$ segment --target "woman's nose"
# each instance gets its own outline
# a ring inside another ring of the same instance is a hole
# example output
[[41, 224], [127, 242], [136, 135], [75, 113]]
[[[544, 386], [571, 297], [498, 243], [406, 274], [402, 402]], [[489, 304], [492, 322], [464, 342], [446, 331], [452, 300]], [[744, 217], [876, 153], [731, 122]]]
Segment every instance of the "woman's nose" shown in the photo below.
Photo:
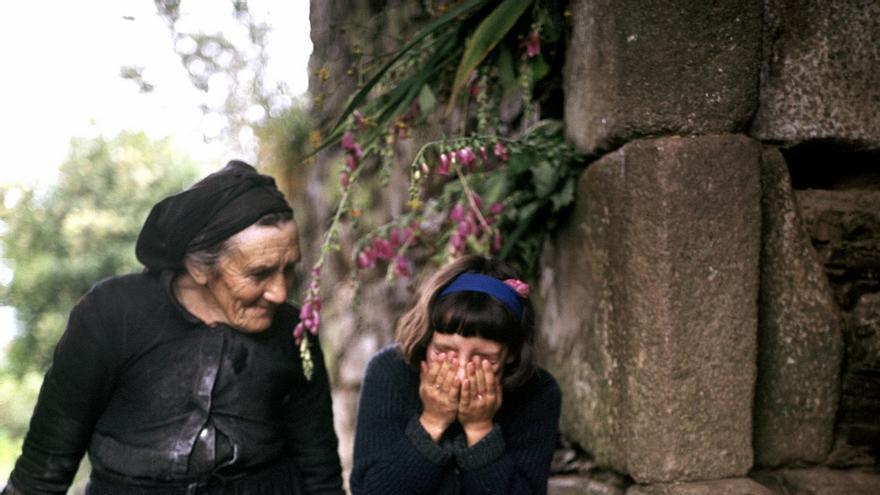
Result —
[[284, 276], [278, 273], [277, 275], [272, 277], [268, 284], [264, 293], [264, 298], [269, 301], [278, 304], [285, 302], [287, 295], [287, 282]]

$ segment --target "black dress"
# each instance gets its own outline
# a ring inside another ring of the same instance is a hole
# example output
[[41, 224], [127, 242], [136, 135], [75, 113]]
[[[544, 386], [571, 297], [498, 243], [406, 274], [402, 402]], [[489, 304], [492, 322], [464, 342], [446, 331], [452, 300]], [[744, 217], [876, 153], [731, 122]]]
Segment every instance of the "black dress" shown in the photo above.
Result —
[[46, 376], [22, 451], [4, 493], [65, 493], [86, 450], [93, 468], [86, 494], [233, 494], [341, 494], [341, 471], [333, 425], [329, 384], [317, 338], [311, 340], [314, 374], [310, 382], [304, 378], [299, 353], [291, 334], [298, 316], [294, 307], [285, 304], [278, 308], [271, 328], [259, 333], [243, 333], [225, 325], [207, 326], [184, 309], [173, 295], [171, 271], [160, 275], [146, 273], [114, 277], [98, 283], [75, 306]]

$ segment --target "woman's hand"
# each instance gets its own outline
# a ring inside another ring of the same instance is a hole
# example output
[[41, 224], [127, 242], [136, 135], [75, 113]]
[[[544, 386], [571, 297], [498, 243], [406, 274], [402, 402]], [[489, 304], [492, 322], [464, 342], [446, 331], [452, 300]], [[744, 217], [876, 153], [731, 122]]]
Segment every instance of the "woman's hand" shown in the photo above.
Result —
[[461, 396], [458, 405], [458, 420], [461, 424], [466, 434], [468, 446], [473, 446], [492, 430], [494, 416], [500, 408], [502, 403], [502, 388], [490, 361], [476, 357], [466, 365], [466, 377], [461, 386]]
[[419, 393], [423, 408], [419, 421], [436, 443], [446, 430], [456, 419], [458, 413], [461, 382], [456, 376], [459, 365], [457, 357], [452, 353], [448, 354], [442, 353], [429, 363], [424, 361], [420, 365], [421, 371]]

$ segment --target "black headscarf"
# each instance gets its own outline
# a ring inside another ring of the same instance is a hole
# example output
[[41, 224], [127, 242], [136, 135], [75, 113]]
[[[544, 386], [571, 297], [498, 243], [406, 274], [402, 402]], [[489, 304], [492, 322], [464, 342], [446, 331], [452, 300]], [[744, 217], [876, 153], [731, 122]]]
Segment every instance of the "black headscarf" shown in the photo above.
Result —
[[[280, 212], [293, 212], [282, 193], [278, 190], [272, 177], [259, 174], [253, 166], [233, 159], [221, 170], [209, 175], [186, 190], [163, 199], [153, 207], [138, 237], [136, 248], [136, 256], [150, 271], [177, 270], [182, 268], [184, 255], [189, 251], [210, 247], [228, 238], [253, 224], [266, 214]], [[200, 240], [195, 245], [191, 242], [198, 236]]]

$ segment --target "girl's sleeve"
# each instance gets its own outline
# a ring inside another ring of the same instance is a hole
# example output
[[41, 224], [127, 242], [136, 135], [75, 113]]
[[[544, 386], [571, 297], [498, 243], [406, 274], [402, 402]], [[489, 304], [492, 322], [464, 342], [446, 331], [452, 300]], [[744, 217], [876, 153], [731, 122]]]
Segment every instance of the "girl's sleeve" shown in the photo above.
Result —
[[561, 403], [561, 393], [559, 387], [549, 374], [540, 375], [541, 385], [534, 394], [528, 393], [523, 407], [515, 411], [516, 417], [508, 423], [506, 431], [497, 423], [486, 437], [469, 449], [462, 443], [455, 456], [456, 463], [461, 472], [463, 494], [490, 494], [521, 495], [546, 493], [551, 460], [556, 443]]
[[45, 376], [20, 456], [17, 461], [4, 494], [65, 494], [89, 444], [95, 423], [105, 407], [112, 390], [115, 372], [113, 366], [116, 351], [109, 340], [114, 336], [103, 327], [99, 310], [100, 304], [87, 294], [72, 310], [66, 329], [55, 349], [51, 366]]
[[416, 494], [435, 493], [441, 481], [450, 470], [455, 469], [452, 448], [440, 446], [433, 441], [418, 420], [420, 407], [415, 407], [412, 391], [407, 389], [418, 385], [413, 383], [405, 364], [396, 357], [392, 351], [386, 350], [374, 357], [369, 363], [362, 387], [358, 411], [354, 450], [354, 464], [350, 480], [352, 495], [371, 495]]
[[309, 339], [314, 367], [311, 380], [301, 379], [297, 392], [285, 406], [285, 421], [289, 443], [292, 454], [302, 478], [305, 492], [310, 495], [324, 494], [329, 495], [343, 495], [341, 469], [338, 451], [338, 442], [334, 429], [331, 394], [328, 376], [318, 338], [306, 333]]

